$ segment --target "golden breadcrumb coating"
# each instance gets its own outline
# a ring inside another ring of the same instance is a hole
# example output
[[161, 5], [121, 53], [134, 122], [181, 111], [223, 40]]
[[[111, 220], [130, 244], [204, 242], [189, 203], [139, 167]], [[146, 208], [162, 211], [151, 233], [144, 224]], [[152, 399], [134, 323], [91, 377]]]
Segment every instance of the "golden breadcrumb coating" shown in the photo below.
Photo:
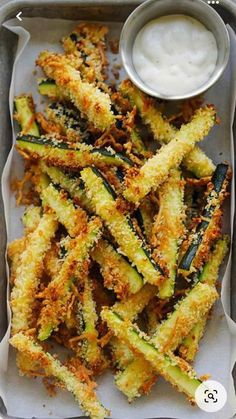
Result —
[[184, 157], [194, 148], [195, 143], [202, 140], [209, 132], [215, 122], [215, 108], [212, 106], [206, 106], [205, 108], [201, 108], [196, 111], [194, 116], [190, 123], [182, 126], [179, 132], [177, 132], [173, 140], [169, 143], [161, 148], [152, 158], [148, 159], [140, 169], [130, 169], [126, 178], [126, 188], [124, 191], [124, 195], [127, 200], [136, 204], [153, 189], [157, 189], [161, 183], [165, 181], [171, 169], [179, 166]]
[[[124, 80], [120, 85], [119, 89], [124, 96], [128, 97], [132, 105], [136, 106], [145, 124], [149, 126], [156, 140], [162, 144], [168, 144], [175, 136], [177, 131], [175, 127], [170, 124], [167, 118], [163, 117], [162, 113], [158, 109], [154, 99], [142, 92], [129, 80]], [[214, 165], [210, 158], [199, 148], [195, 146], [193, 150], [183, 159], [183, 163], [186, 168], [194, 173], [198, 177], [211, 176], [215, 169]]]
[[62, 55], [43, 51], [39, 56], [36, 62], [44, 71], [48, 77], [55, 79], [56, 83], [60, 88], [64, 88], [66, 93], [74, 104], [80, 111], [83, 115], [87, 116], [88, 120], [96, 127], [103, 131], [110, 127], [115, 120], [114, 116], [111, 110], [111, 102], [108, 94], [104, 93], [91, 84], [82, 81], [81, 78], [80, 73], [71, 66], [69, 59]]
[[50, 353], [44, 351], [40, 345], [31, 337], [20, 333], [14, 335], [10, 340], [11, 345], [29, 357], [33, 363], [40, 363], [41, 367], [44, 368], [47, 374], [55, 377], [64, 384], [68, 391], [69, 391], [74, 395], [75, 399], [88, 416], [92, 419], [103, 419], [109, 415], [109, 413], [100, 403], [94, 390], [94, 385], [89, 385], [84, 379], [80, 380], [77, 374], [72, 373], [67, 367], [62, 365], [59, 360], [54, 358]]
[[35, 296], [40, 280], [43, 268], [43, 259], [51, 244], [51, 239], [54, 237], [58, 224], [53, 214], [44, 214], [36, 229], [29, 236], [26, 247], [21, 255], [19, 264], [16, 270], [15, 280], [15, 284], [11, 294], [11, 306], [13, 315], [12, 320], [12, 335], [22, 330], [26, 330], [30, 327], [30, 323], [32, 316], [32, 312], [35, 300]]

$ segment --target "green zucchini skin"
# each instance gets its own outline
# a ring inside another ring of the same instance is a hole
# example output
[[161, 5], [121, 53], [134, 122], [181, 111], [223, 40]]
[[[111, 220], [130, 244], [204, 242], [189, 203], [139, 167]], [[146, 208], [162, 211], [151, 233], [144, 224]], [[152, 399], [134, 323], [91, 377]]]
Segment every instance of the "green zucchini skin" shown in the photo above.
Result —
[[139, 132], [137, 127], [135, 127], [131, 129], [130, 136], [134, 153], [135, 153], [141, 156], [146, 157], [147, 155], [147, 149], [145, 145]]
[[67, 173], [56, 167], [49, 166], [43, 161], [40, 162], [40, 167], [43, 173], [47, 174], [50, 178], [53, 183], [60, 186], [62, 188], [67, 191], [74, 200], [79, 203], [80, 206], [87, 211], [90, 215], [96, 213], [90, 201], [87, 197], [85, 190], [84, 184], [82, 180], [76, 173], [72, 174], [71, 172]]
[[40, 193], [41, 198], [43, 207], [45, 208], [49, 207], [54, 211], [58, 219], [62, 225], [64, 225], [68, 232], [71, 237], [75, 237], [82, 231], [88, 220], [86, 212], [78, 206], [75, 206], [72, 200], [68, 198], [67, 193], [59, 186], [52, 183], [46, 188], [47, 189], [43, 188]]
[[35, 120], [34, 109], [34, 105], [33, 100], [31, 95], [21, 95], [14, 98], [15, 118], [20, 126], [22, 132], [26, 134], [36, 136], [40, 136], [40, 132], [39, 127], [36, 121]]
[[196, 232], [192, 235], [192, 239], [189, 246], [187, 250], [183, 256], [179, 264], [179, 269], [183, 274], [183, 271], [190, 271], [192, 265], [203, 240], [205, 232], [210, 226], [211, 220], [216, 210], [218, 209], [221, 202], [220, 197], [221, 192], [226, 188], [225, 184], [227, 181], [229, 166], [226, 164], [218, 164], [212, 178], [212, 184], [213, 186], [207, 198], [206, 206], [201, 216], [201, 220], [197, 227]]
[[32, 136], [18, 135], [17, 142], [18, 149], [23, 151], [36, 158], [42, 158], [47, 162], [57, 166], [57, 165], [69, 168], [85, 167], [92, 164], [97, 165], [111, 165], [129, 167], [134, 164], [125, 156], [119, 153], [115, 153], [112, 149], [100, 148], [93, 148], [93, 147], [83, 143], [78, 143], [75, 148], [69, 143], [50, 137], [44, 136], [38, 137]]
[[161, 279], [164, 275], [162, 268], [156, 263], [152, 259], [145, 242], [139, 238], [131, 219], [120, 212], [116, 207], [115, 194], [111, 186], [97, 168], [86, 168], [81, 172], [81, 176], [86, 186], [88, 196], [91, 200], [96, 212], [103, 220], [105, 224], [113, 236], [122, 252], [136, 267], [139, 273], [144, 277], [144, 281], [158, 286]]
[[66, 99], [61, 89], [58, 87], [53, 79], [47, 78], [48, 79], [43, 79], [38, 82], [38, 90], [41, 95], [46, 96], [53, 100], [61, 100]]
[[[99, 177], [102, 179], [103, 183], [104, 186], [113, 199], [114, 201], [117, 197], [117, 194], [107, 180], [103, 175], [100, 170], [94, 167], [92, 167], [92, 171]], [[158, 272], [159, 270], [161, 274], [164, 275], [164, 273], [161, 268], [158, 264], [154, 262], [148, 249], [145, 242], [143, 240], [142, 249], [144, 253], [148, 259]], [[128, 215], [126, 218], [129, 226], [133, 233], [138, 236], [138, 234], [134, 225], [131, 218]]]

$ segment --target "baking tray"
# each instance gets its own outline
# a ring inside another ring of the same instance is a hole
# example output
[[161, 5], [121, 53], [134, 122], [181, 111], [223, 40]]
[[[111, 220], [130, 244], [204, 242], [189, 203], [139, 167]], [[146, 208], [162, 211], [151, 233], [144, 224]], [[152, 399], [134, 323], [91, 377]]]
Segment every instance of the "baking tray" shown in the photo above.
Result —
[[[14, 18], [18, 12], [22, 11], [22, 18], [27, 17], [36, 17], [103, 21], [124, 21], [133, 10], [144, 1], [140, 0], [105, 0], [101, 1], [91, 0], [84, 1], [80, 0], [39, 0], [38, 4], [33, 0], [17, 0], [8, 3], [7, 5], [0, 8], [0, 122], [0, 143], [1, 147], [0, 160], [0, 172], [1, 176], [12, 142], [12, 131], [10, 119], [8, 102], [12, 68], [17, 46], [17, 37], [2, 27], [2, 23], [11, 18]], [[0, 191], [0, 342], [3, 337], [7, 328], [6, 303], [6, 278], [5, 259], [6, 233], [2, 197]], [[236, 0], [222, 0], [220, 5], [211, 6], [220, 14], [224, 21], [230, 25], [236, 31]], [[236, 273], [236, 244], [234, 235], [232, 246], [231, 296], [231, 316], [236, 322], [236, 281], [234, 280]], [[233, 130], [236, 139], [236, 119], [235, 117]], [[4, 414], [4, 408], [0, 401], [0, 414]], [[234, 379], [236, 384], [236, 366], [234, 372]]]

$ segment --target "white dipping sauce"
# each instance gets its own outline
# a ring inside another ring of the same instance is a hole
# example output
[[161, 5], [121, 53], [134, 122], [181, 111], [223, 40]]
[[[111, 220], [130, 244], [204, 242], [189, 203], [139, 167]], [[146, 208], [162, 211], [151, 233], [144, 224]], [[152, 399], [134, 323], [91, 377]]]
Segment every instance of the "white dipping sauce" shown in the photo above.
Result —
[[180, 95], [190, 93], [205, 83], [210, 77], [214, 70], [216, 65], [218, 52], [215, 37], [204, 25], [192, 17], [179, 14], [181, 15], [169, 15], [158, 18], [147, 23], [139, 32], [135, 40], [133, 50], [133, 63], [136, 71], [144, 83], [158, 93], [165, 95]]

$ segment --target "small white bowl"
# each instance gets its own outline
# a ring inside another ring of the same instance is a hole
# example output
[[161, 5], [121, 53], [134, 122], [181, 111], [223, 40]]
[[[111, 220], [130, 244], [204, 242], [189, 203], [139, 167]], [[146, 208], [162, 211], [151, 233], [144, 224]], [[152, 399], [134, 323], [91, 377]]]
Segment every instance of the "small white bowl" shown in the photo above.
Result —
[[[147, 0], [132, 12], [126, 21], [123, 27], [120, 40], [120, 53], [124, 67], [129, 77], [136, 86], [149, 95], [163, 99], [170, 100], [175, 100], [186, 99], [201, 94], [211, 87], [219, 78], [223, 72], [227, 64], [229, 58], [230, 44], [228, 32], [223, 21], [217, 12], [210, 6], [201, 0]], [[188, 93], [181, 95], [165, 95], [158, 92], [158, 82], [156, 91], [145, 84], [136, 71], [133, 62], [132, 55], [134, 42], [138, 33], [146, 23], [156, 18], [172, 14], [183, 14], [194, 18], [200, 22], [212, 32], [216, 40], [218, 51], [218, 56], [216, 66], [210, 78], [202, 85], [198, 88]]]

